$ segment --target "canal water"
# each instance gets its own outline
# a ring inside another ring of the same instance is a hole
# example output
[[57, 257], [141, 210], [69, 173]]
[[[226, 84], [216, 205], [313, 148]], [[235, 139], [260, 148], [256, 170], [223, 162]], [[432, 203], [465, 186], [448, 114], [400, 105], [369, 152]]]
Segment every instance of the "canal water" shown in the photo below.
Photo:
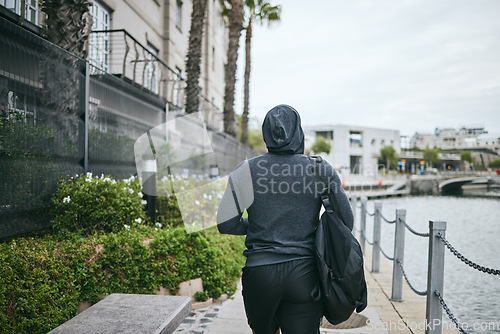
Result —
[[[429, 196], [427, 197], [401, 197], [382, 200], [382, 214], [389, 220], [395, 219], [395, 209], [406, 209], [406, 223], [419, 232], [429, 232], [429, 220], [447, 221], [446, 239], [463, 255], [475, 263], [489, 268], [500, 269], [500, 199], [491, 199], [460, 197]], [[466, 333], [500, 333], [500, 277], [475, 270], [462, 262], [450, 252], [445, 250], [444, 299], [456, 318], [467, 328]], [[404, 267], [411, 283], [417, 290], [426, 291], [428, 252], [428, 238], [419, 237], [405, 230], [405, 250]], [[381, 248], [389, 255], [393, 256], [394, 225], [382, 222]], [[373, 217], [367, 216], [367, 239], [371, 242], [373, 238]], [[369, 201], [367, 206], [370, 213], [374, 212], [374, 201]], [[450, 320], [443, 311], [443, 320]], [[359, 229], [359, 217], [357, 223]]]

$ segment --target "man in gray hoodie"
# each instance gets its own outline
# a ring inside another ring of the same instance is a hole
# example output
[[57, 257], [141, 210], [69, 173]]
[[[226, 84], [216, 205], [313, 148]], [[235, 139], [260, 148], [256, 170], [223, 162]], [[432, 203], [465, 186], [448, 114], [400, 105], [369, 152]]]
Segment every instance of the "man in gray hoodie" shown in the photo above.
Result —
[[[319, 326], [322, 315], [322, 305], [319, 295], [318, 276], [314, 253], [315, 230], [318, 225], [321, 202], [312, 169], [312, 165], [308, 157], [304, 155], [304, 137], [299, 114], [295, 109], [287, 105], [278, 105], [267, 113], [262, 126], [262, 131], [268, 152], [241, 163], [230, 174], [227, 188], [221, 200], [217, 214], [218, 231], [224, 234], [246, 235], [244, 254], [247, 258], [242, 277], [244, 303], [249, 325], [256, 334], [274, 334], [280, 327], [283, 334], [319, 334]], [[335, 196], [339, 206], [340, 215], [347, 227], [353, 229], [353, 216], [349, 201], [341, 186], [341, 182], [337, 174], [330, 164], [323, 160], [317, 166], [323, 180], [329, 188], [330, 196]], [[241, 217], [245, 208], [248, 214], [248, 218]]]

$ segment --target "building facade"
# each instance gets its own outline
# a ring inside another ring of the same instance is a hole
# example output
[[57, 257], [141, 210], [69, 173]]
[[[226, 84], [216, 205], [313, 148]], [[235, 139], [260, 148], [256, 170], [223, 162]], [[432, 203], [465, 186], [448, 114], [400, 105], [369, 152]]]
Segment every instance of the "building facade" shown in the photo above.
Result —
[[392, 146], [399, 155], [401, 150], [400, 145], [400, 134], [399, 130], [384, 129], [364, 127], [348, 125], [324, 125], [320, 126], [315, 126], [305, 127], [306, 137], [306, 148], [310, 149], [314, 142], [317, 136], [323, 136], [331, 145], [331, 149], [329, 154], [321, 153], [321, 155], [339, 171], [343, 174], [360, 174], [366, 176], [375, 176], [378, 172], [380, 155], [380, 151], [383, 147]]
[[[165, 100], [171, 110], [184, 110], [185, 66], [189, 35], [192, 4], [192, 0], [91, 0], [90, 13], [92, 20], [92, 26], [89, 38], [88, 53], [88, 60], [92, 67], [93, 73], [97, 74], [101, 71], [117, 76]], [[223, 131], [222, 113], [224, 86], [224, 67], [227, 51], [227, 30], [219, 1], [208, 1], [202, 45], [202, 56], [200, 76], [200, 108], [209, 127], [217, 131]], [[24, 26], [29, 25], [32, 31], [39, 33], [44, 21], [44, 15], [41, 11], [41, 1], [33, 0], [0, 0], [0, 9], [4, 12], [11, 12], [24, 19]]]

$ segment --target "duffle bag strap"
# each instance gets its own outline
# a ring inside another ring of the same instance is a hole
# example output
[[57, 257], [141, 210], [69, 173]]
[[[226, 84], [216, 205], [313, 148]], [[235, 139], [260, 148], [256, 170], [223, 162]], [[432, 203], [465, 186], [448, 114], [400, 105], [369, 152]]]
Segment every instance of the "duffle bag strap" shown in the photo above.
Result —
[[322, 162], [323, 160], [321, 156], [310, 156], [309, 158], [312, 162], [312, 167], [316, 182], [317, 187], [322, 187], [318, 189], [323, 205], [327, 211], [334, 211], [340, 214], [339, 208], [335, 196], [329, 196], [330, 194], [329, 190], [331, 186], [327, 183], [324, 183], [318, 168], [317, 164]]

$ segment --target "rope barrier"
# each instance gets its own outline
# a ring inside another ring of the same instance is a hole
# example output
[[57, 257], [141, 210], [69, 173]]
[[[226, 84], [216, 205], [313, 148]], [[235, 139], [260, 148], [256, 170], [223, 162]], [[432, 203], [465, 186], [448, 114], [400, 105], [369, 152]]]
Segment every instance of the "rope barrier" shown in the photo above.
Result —
[[418, 295], [423, 296], [427, 295], [427, 291], [420, 291], [414, 288], [411, 283], [410, 283], [406, 274], [400, 261], [398, 260], [396, 260], [396, 261], [400, 268], [406, 281], [411, 289], [412, 289], [412, 291]]
[[465, 257], [460, 253], [443, 237], [441, 233], [438, 233], [437, 235], [450, 251], [453, 254], [464, 263], [477, 270], [488, 274], [496, 275], [500, 275], [500, 270], [488, 268], [477, 264], [473, 262]]
[[434, 293], [438, 298], [443, 308], [447, 314], [448, 316], [453, 322], [456, 326], [460, 333], [467, 334], [461, 327], [458, 321], [446, 304], [443, 299], [441, 295], [438, 290], [435, 290]]
[[412, 233], [418, 236], [424, 237], [428, 237], [431, 235], [428, 233], [421, 233], [416, 231], [409, 226], [405, 221], [401, 219], [401, 221], [406, 228]]
[[394, 257], [391, 257], [387, 255], [381, 247], [379, 247], [380, 250], [384, 257], [391, 261], [394, 261]]
[[381, 214], [381, 218], [386, 222], [390, 224], [392, 224], [396, 223], [396, 219], [390, 221], [388, 220]]
[[365, 240], [368, 244], [373, 246], [374, 243], [369, 241], [364, 233], [364, 236]]

